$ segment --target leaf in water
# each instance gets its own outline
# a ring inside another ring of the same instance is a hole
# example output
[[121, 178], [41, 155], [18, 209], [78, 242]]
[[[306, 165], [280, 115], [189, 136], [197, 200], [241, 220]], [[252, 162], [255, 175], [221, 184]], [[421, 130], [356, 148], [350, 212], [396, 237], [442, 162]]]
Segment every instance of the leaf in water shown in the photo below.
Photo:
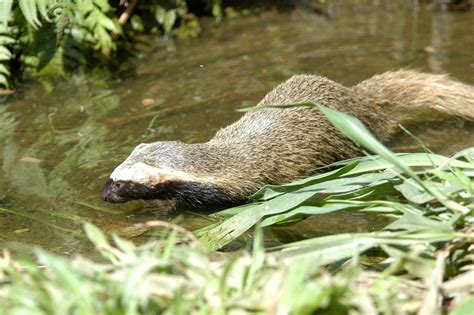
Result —
[[122, 237], [131, 238], [139, 236], [145, 234], [149, 229], [146, 225], [142, 224], [133, 224], [135, 225], [131, 225], [115, 229], [113, 233], [117, 234], [117, 235]]
[[20, 158], [20, 161], [24, 162], [33, 163], [38, 163], [42, 162], [42, 160], [31, 156], [24, 156]]
[[26, 232], [28, 232], [31, 230], [28, 228], [21, 228], [23, 229], [18, 229], [13, 232], [16, 234], [22, 234]]
[[237, 214], [219, 225], [200, 229], [196, 232], [202, 242], [211, 249], [217, 249], [229, 243], [248, 230], [261, 220], [264, 216], [277, 214], [292, 209], [310, 198], [316, 193], [312, 191], [307, 192], [295, 193], [288, 193], [274, 198], [263, 204], [258, 204], [248, 207], [246, 211]]

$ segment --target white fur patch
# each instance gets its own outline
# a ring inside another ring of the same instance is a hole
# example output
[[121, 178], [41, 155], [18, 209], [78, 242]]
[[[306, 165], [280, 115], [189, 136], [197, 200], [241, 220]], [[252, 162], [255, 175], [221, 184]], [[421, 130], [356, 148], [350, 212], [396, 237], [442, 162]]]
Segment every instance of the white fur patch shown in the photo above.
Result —
[[160, 169], [148, 165], [144, 163], [139, 162], [134, 164], [130, 166], [120, 165], [114, 170], [110, 177], [113, 181], [131, 181], [136, 183], [145, 184], [155, 184], [161, 182], [160, 175]]
[[111, 174], [110, 178], [115, 181], [129, 181], [146, 185], [154, 185], [168, 181], [176, 180], [183, 181], [192, 181], [205, 182], [211, 180], [210, 178], [202, 177], [198, 178], [187, 173], [171, 169], [159, 168], [151, 166], [141, 162], [130, 165], [124, 163], [118, 166]]

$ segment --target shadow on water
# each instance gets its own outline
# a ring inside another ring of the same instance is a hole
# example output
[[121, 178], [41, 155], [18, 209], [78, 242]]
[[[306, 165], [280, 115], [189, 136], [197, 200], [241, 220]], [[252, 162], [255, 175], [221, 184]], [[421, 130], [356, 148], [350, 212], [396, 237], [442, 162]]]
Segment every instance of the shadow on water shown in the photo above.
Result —
[[[23, 95], [17, 95], [0, 109], [0, 241], [39, 245], [59, 253], [89, 252], [89, 245], [81, 230], [81, 222], [88, 219], [108, 231], [139, 239], [147, 232], [139, 223], [152, 219], [175, 220], [179, 218], [184, 226], [191, 228], [207, 223], [206, 216], [184, 212], [146, 211], [140, 201], [121, 206], [102, 203], [99, 194], [100, 188], [113, 168], [127, 156], [134, 146], [142, 142], [177, 139], [187, 142], [206, 141], [220, 128], [241, 116], [234, 109], [254, 105], [276, 84], [297, 73], [318, 73], [347, 85], [352, 85], [376, 73], [405, 67], [434, 72], [447, 72], [464, 82], [474, 84], [474, 37], [471, 32], [474, 11], [459, 13], [436, 13], [423, 6], [414, 8], [381, 0], [377, 6], [364, 4], [350, 5], [344, 1], [329, 1], [327, 17], [298, 10], [288, 13], [264, 12], [260, 15], [226, 21], [220, 24], [208, 21], [203, 34], [196, 39], [173, 42], [153, 39], [154, 45], [127, 66], [135, 70], [127, 77], [103, 79], [97, 76], [76, 77], [56, 85], [51, 94], [38, 85], [27, 86]], [[286, 241], [336, 232], [372, 230], [386, 223], [385, 219], [358, 213], [343, 213], [311, 218], [291, 227], [273, 229], [268, 242]], [[415, 132], [436, 152], [447, 153], [474, 144], [472, 127], [449, 125], [446, 130], [436, 126], [421, 128]], [[404, 150], [421, 150], [414, 141], [401, 140], [394, 145]]]

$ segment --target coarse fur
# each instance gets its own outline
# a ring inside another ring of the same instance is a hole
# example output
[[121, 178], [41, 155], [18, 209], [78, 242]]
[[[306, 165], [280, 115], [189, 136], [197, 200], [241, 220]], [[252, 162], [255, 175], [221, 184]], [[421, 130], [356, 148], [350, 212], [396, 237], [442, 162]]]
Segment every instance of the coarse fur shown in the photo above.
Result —
[[[333, 162], [362, 155], [361, 148], [355, 144], [333, 127], [321, 112], [314, 108], [292, 107], [248, 112], [238, 121], [218, 131], [209, 142], [198, 144], [187, 144], [180, 142], [158, 142], [138, 145], [132, 153], [112, 174], [102, 193], [104, 200], [114, 202], [123, 202], [133, 199], [173, 199], [195, 206], [241, 202], [265, 184], [279, 184], [310, 176], [315, 173], [315, 169]], [[276, 87], [261, 100], [257, 106], [289, 104], [308, 102], [318, 103], [346, 113], [359, 119], [384, 143], [399, 131], [398, 124], [409, 126], [420, 121], [440, 121], [452, 117], [474, 120], [474, 87], [453, 80], [444, 75], [427, 74], [414, 71], [400, 70], [377, 75], [364, 81], [353, 87], [347, 87], [321, 76], [313, 75], [296, 75]]]

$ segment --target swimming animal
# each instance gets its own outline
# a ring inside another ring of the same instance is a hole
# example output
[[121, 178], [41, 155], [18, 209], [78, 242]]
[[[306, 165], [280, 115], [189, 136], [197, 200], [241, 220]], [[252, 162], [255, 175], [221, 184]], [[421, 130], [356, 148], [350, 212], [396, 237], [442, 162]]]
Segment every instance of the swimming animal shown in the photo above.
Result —
[[[346, 137], [333, 126], [317, 108], [288, 107], [279, 109], [254, 111], [246, 113], [241, 119], [220, 130], [207, 143], [189, 144], [177, 141], [162, 141], [139, 144], [126, 160], [113, 171], [102, 190], [102, 200], [115, 203], [121, 203], [135, 199], [171, 199], [194, 206], [241, 203], [265, 184], [281, 184], [313, 175], [316, 168], [341, 160], [362, 155], [361, 148]], [[405, 70], [399, 70], [374, 76], [352, 87], [347, 87], [321, 76], [313, 75], [296, 75], [273, 89], [259, 102], [258, 106], [302, 103], [308, 101], [321, 104], [356, 117], [363, 123], [383, 142], [387, 142], [400, 131], [399, 124], [409, 126], [421, 122], [436, 122], [455, 117], [474, 120], [474, 87], [453, 80], [445, 75], [429, 74]]]

